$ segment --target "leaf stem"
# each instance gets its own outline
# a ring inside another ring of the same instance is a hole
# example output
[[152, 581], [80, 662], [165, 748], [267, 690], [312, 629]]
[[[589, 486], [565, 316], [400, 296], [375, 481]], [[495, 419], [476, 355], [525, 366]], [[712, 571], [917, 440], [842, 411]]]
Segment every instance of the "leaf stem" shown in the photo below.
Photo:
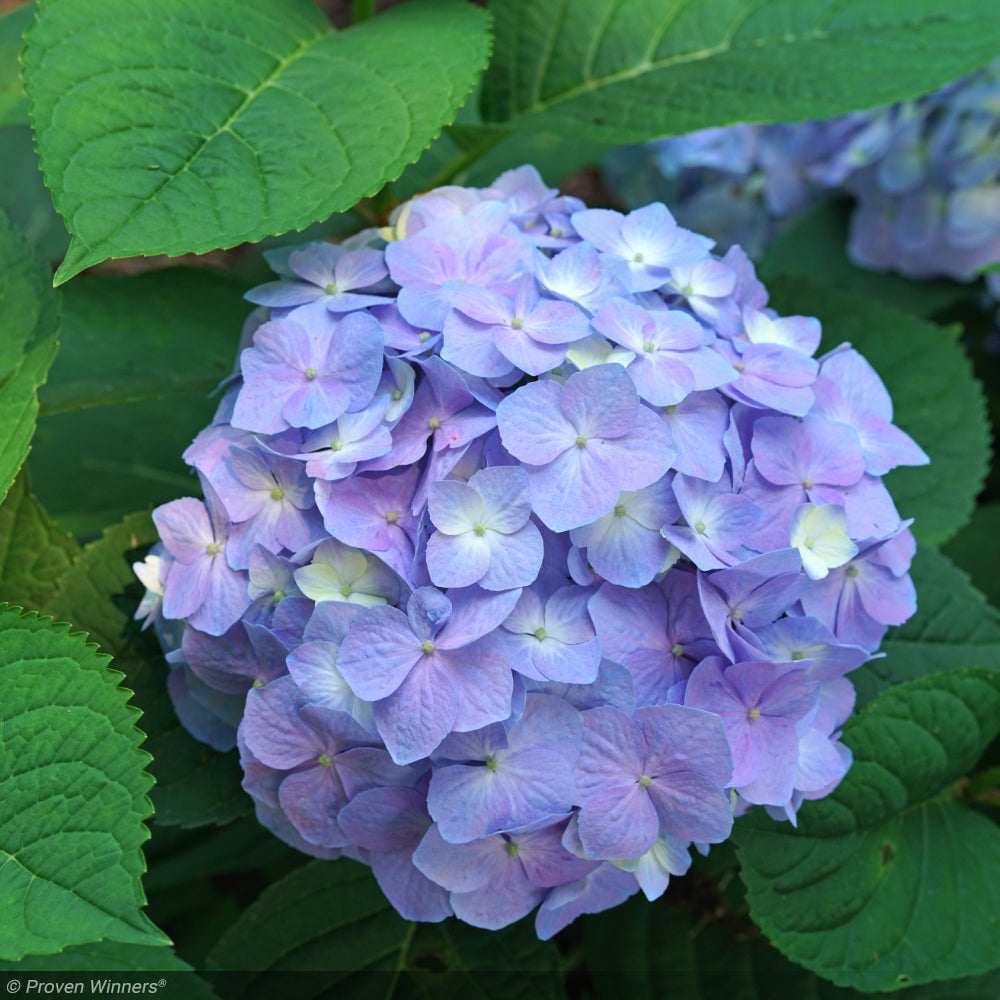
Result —
[[375, 0], [353, 0], [353, 7], [352, 24], [357, 25], [370, 18], [375, 15]]
[[408, 955], [418, 924], [414, 921], [410, 921], [405, 935], [400, 947], [398, 960], [387, 990], [385, 996], [386, 1000], [390, 1000], [394, 996], [399, 979], [407, 964]]
[[442, 168], [428, 181], [423, 188], [428, 191], [452, 182], [458, 174], [465, 170], [477, 160], [496, 146], [510, 134], [507, 130], [499, 129], [488, 135], [473, 147], [460, 153]]

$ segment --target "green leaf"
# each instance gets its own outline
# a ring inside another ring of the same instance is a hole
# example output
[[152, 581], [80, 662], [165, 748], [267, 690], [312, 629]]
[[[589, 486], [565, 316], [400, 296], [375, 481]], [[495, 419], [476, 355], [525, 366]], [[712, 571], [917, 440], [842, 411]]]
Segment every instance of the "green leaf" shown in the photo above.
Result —
[[787, 231], [782, 232], [769, 247], [758, 267], [758, 274], [767, 286], [781, 275], [797, 275], [813, 282], [821, 279], [823, 284], [849, 294], [860, 300], [874, 300], [903, 311], [927, 317], [976, 292], [975, 288], [944, 279], [915, 281], [895, 274], [882, 274], [853, 266], [847, 255], [850, 204], [829, 202], [799, 216]]
[[995, 607], [1000, 607], [1000, 578], [996, 571], [996, 541], [1000, 536], [1000, 501], [979, 505], [974, 512], [970, 523], [943, 547], [942, 552], [972, 577], [972, 582]]
[[[387, 1000], [403, 992], [405, 976], [419, 993], [435, 995], [440, 991], [462, 998], [551, 997], [562, 996], [556, 947], [535, 937], [530, 919], [495, 932], [479, 931], [452, 919], [436, 925], [417, 925], [403, 920], [389, 904], [369, 870], [353, 861], [312, 861], [269, 888], [220, 939], [205, 963], [209, 971], [246, 970], [255, 974], [224, 981], [226, 996], [269, 998], [275, 971], [308, 971], [317, 974], [311, 981], [312, 996], [334, 989], [337, 997], [370, 997], [373, 972], [389, 973], [380, 979], [380, 994]], [[434, 972], [442, 973], [440, 990], [436, 989]]]
[[30, 491], [26, 470], [22, 470], [0, 508], [0, 600], [41, 611], [51, 612], [53, 599], [60, 577], [68, 570], [79, 551], [79, 546], [53, 523]]
[[89, 407], [212, 391], [231, 373], [236, 362], [241, 328], [252, 308], [241, 296], [247, 287], [225, 273], [198, 269], [171, 268], [130, 277], [89, 277], [69, 285], [63, 293], [63, 322], [60, 353], [50, 372], [48, 382], [40, 394], [42, 415]]
[[508, 125], [618, 142], [641, 142], [660, 136], [738, 122], [820, 118], [918, 96], [986, 64], [1000, 48], [1000, 11], [992, 0], [974, 0], [959, 6], [944, 0], [798, 0], [720, 0], [710, 5], [691, 0], [660, 3], [644, 0], [494, 0], [496, 55], [484, 80], [483, 118]]
[[970, 361], [955, 337], [955, 329], [946, 329], [866, 299], [848, 295], [798, 276], [777, 278], [770, 282], [771, 304], [784, 314], [816, 315], [823, 324], [822, 352], [848, 341], [870, 362], [885, 384], [894, 404], [894, 422], [915, 439], [931, 459], [930, 467], [906, 467], [893, 470], [884, 480], [902, 516], [915, 518], [912, 530], [919, 541], [938, 546], [967, 524], [986, 474], [989, 455], [989, 436], [982, 387], [973, 376]]
[[308, 861], [308, 857], [285, 844], [259, 823], [254, 815], [246, 815], [223, 826], [207, 826], [192, 830], [174, 826], [166, 826], [154, 820], [152, 827], [152, 837], [145, 850], [149, 868], [143, 882], [146, 891], [155, 899], [157, 891], [172, 895], [178, 885], [198, 879], [233, 872], [246, 872], [277, 863], [291, 867]]
[[880, 648], [886, 657], [872, 660], [850, 675], [858, 693], [859, 706], [867, 703], [888, 687], [924, 676], [962, 667], [1000, 668], [1000, 612], [987, 604], [981, 594], [971, 586], [967, 575], [949, 562], [947, 558], [925, 545], [918, 549], [910, 571], [918, 596], [918, 612], [902, 626], [890, 630]]
[[42, 0], [21, 57], [44, 174], [74, 240], [55, 280], [59, 283], [100, 260], [138, 254], [200, 252], [302, 227], [351, 206], [397, 176], [451, 119], [487, 62], [489, 47], [489, 15], [460, 0], [433, 0], [401, 6], [343, 32], [336, 32], [310, 0], [161, 0], [154, 6], [137, 5], [130, 0]]
[[97, 535], [105, 525], [119, 520], [139, 508], [154, 506], [184, 495], [201, 495], [197, 479], [180, 456], [194, 438], [210, 422], [219, 402], [203, 392], [168, 398], [144, 400], [41, 417], [29, 462], [35, 494], [60, 525], [80, 537]]
[[[415, 927], [398, 915], [388, 902], [367, 867], [342, 858], [335, 862], [313, 861], [268, 888], [220, 940], [208, 956], [206, 967], [209, 971], [327, 971], [333, 974], [331, 982], [363, 977], [366, 972], [402, 969], [405, 964], [404, 954]], [[248, 987], [240, 995], [255, 994]], [[257, 984], [256, 990], [265, 989], [265, 982]]]
[[124, 632], [131, 619], [114, 598], [136, 580], [130, 564], [124, 557], [127, 551], [152, 544], [159, 537], [148, 513], [140, 512], [127, 517], [124, 521], [105, 530], [101, 539], [85, 546], [76, 557], [72, 566], [60, 578], [50, 606], [54, 616], [88, 632], [91, 640], [99, 643], [104, 651], [116, 656], [127, 654], [127, 642]]
[[59, 326], [59, 299], [51, 288], [47, 270], [34, 256], [24, 239], [0, 211], [0, 315], [4, 316], [0, 330], [0, 503], [4, 498], [28, 452], [38, 410], [37, 389], [43, 383], [57, 348], [56, 336]]
[[656, 1000], [663, 995], [663, 983], [670, 982], [669, 1000], [774, 1000], [780, 996], [803, 1000], [854, 1000], [859, 994], [845, 993], [806, 970], [791, 964], [748, 926], [729, 920], [720, 920], [718, 913], [704, 913], [696, 924], [689, 910], [669, 903], [665, 897], [651, 904], [639, 893], [619, 907], [585, 918], [585, 959], [589, 976], [601, 1000]]
[[0, 127], [15, 124], [19, 125], [28, 123], [28, 106], [20, 78], [20, 69], [18, 58], [24, 30], [34, 17], [35, 8], [32, 3], [7, 12], [0, 17]]
[[30, 126], [0, 127], [0, 209], [21, 232], [39, 257], [53, 267], [64, 255], [69, 243], [69, 236], [45, 186], [35, 150]]
[[169, 943], [140, 910], [145, 902], [139, 878], [145, 869], [140, 845], [149, 836], [143, 823], [152, 810], [147, 794], [152, 780], [143, 770], [149, 758], [139, 747], [143, 735], [135, 728], [137, 712], [126, 704], [129, 693], [116, 685], [120, 676], [81, 634], [69, 634], [69, 628], [0, 604], [0, 854], [0, 959], [17, 960], [25, 954], [51, 954], [69, 946], [104, 939], [151, 946]]
[[855, 761], [841, 785], [826, 799], [805, 803], [799, 813], [799, 830], [770, 820], [759, 809], [738, 821], [734, 833], [753, 920], [786, 956], [840, 985], [870, 991], [952, 977], [981, 974], [995, 967], [1000, 953], [1000, 828], [956, 800], [952, 784], [971, 767], [1000, 729], [1000, 673], [963, 669], [924, 678], [891, 688], [845, 726], [843, 740], [853, 751]]

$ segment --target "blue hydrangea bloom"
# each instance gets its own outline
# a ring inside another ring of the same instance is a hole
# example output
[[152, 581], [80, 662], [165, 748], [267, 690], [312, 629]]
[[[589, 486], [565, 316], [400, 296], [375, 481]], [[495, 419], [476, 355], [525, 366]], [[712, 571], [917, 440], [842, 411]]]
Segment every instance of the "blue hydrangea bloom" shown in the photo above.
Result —
[[[849, 674], [875, 652], [887, 627], [913, 614], [912, 536], [880, 480], [891, 468], [928, 458], [892, 420], [892, 402], [868, 362], [846, 345], [818, 359], [819, 321], [777, 315], [743, 250], [719, 254], [657, 202], [627, 214], [596, 210], [561, 195], [524, 166], [484, 190], [446, 187], [401, 206], [386, 228], [360, 234], [342, 248], [318, 244], [270, 256], [279, 278], [248, 296], [266, 307], [246, 324], [241, 362], [213, 420], [184, 454], [201, 478], [204, 497], [175, 499], [153, 513], [162, 544], [137, 571], [150, 591], [138, 614], [155, 625], [171, 666], [169, 686], [179, 717], [195, 736], [222, 750], [236, 745], [259, 822], [294, 847], [324, 860], [346, 855], [369, 864], [393, 906], [407, 919], [437, 921], [452, 914], [479, 927], [500, 928], [537, 908], [536, 932], [547, 938], [579, 915], [616, 905], [639, 890], [653, 900], [691, 864], [689, 850], [725, 840], [737, 813], [756, 804], [792, 823], [802, 802], [829, 794], [851, 765], [839, 732], [855, 706]], [[903, 184], [913, 164], [901, 157], [895, 183]]]

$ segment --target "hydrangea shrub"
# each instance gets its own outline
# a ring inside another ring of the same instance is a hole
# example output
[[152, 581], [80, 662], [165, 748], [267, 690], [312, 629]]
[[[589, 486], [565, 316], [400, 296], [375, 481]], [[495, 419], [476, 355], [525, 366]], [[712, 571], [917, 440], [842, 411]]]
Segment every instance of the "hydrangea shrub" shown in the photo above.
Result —
[[162, 545], [136, 570], [149, 590], [140, 614], [154, 621], [171, 665], [170, 693], [187, 729], [219, 750], [236, 745], [259, 821], [288, 843], [319, 858], [351, 857], [370, 866], [393, 906], [407, 919], [436, 922], [451, 914], [479, 927], [499, 929], [536, 909], [536, 933], [546, 939], [581, 914], [611, 908], [638, 891], [655, 900], [699, 851], [728, 838], [735, 816], [755, 805], [794, 825], [801, 802], [826, 796], [847, 773], [852, 756], [838, 736], [856, 701], [849, 673], [875, 655], [888, 626], [904, 623], [917, 607], [909, 570], [915, 542], [880, 478], [895, 466], [927, 463], [921, 447], [893, 424], [892, 401], [874, 369], [847, 343], [816, 358], [822, 327], [815, 317], [778, 315], [742, 248], [713, 254], [713, 242], [680, 226], [661, 202], [625, 214], [593, 208], [547, 187], [533, 167], [521, 167], [486, 188], [442, 187], [402, 205], [386, 228], [269, 253], [278, 280], [254, 288], [239, 361], [214, 418], [185, 452], [205, 495], [174, 500], [153, 512]]

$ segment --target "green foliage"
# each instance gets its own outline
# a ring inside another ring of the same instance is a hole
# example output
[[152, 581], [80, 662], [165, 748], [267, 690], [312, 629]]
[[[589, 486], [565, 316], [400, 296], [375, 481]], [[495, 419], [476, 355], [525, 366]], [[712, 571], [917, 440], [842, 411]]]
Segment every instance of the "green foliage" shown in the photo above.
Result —
[[[403, 3], [376, 17], [370, 0], [354, 3], [356, 26], [337, 32], [310, 0], [159, 0], [39, 0], [23, 56], [36, 140], [52, 195], [43, 187], [14, 56], [36, 5], [0, 17], [0, 209], [0, 347], [0, 522], [0, 599], [55, 615], [69, 626], [0, 606], [0, 972], [170, 971], [189, 997], [212, 994], [190, 965], [216, 970], [219, 995], [271, 998], [282, 973], [312, 971], [306, 990], [338, 1000], [370, 996], [374, 975], [384, 997], [541, 998], [577, 995], [685, 1000], [855, 1000], [865, 991], [913, 985], [913, 1000], [993, 1000], [1000, 989], [1000, 833], [987, 816], [998, 770], [967, 774], [1000, 728], [1000, 618], [957, 568], [931, 548], [955, 536], [948, 551], [992, 589], [993, 510], [986, 509], [961, 534], [984, 478], [989, 443], [982, 396], [955, 332], [918, 318], [969, 306], [968, 288], [863, 273], [846, 262], [843, 210], [824, 206], [783, 235], [760, 268], [779, 311], [821, 316], [827, 349], [848, 339], [871, 361], [894, 398], [897, 422], [931, 454], [932, 467], [894, 471], [886, 483], [922, 543], [912, 569], [920, 612], [886, 638], [885, 654], [854, 673], [862, 711], [844, 727], [856, 764], [830, 798], [802, 806], [798, 831], [754, 811], [736, 826], [744, 892], [731, 844], [716, 850], [654, 905], [637, 895], [622, 908], [588, 918], [561, 935], [562, 950], [536, 939], [531, 918], [492, 933], [452, 920], [424, 926], [402, 920], [367, 869], [352, 861], [308, 861], [257, 823], [235, 751], [219, 754], [183, 730], [166, 689], [170, 668], [154, 637], [131, 618], [141, 590], [130, 566], [156, 536], [145, 508], [200, 489], [180, 455], [219, 405], [210, 393], [231, 372], [247, 307], [239, 278], [175, 268], [128, 278], [91, 274], [54, 295], [47, 262], [62, 256], [66, 239], [52, 200], [74, 234], [57, 283], [108, 257], [208, 250], [312, 225], [316, 238], [382, 220], [394, 201], [445, 181], [482, 186], [521, 162], [534, 162], [550, 185], [598, 158], [607, 144], [735, 121], [817, 117], [917, 95], [982, 64], [1000, 48], [1000, 8], [984, 0], [957, 7], [939, 0], [670, 0], [492, 0], [499, 45], [475, 105], [455, 114], [488, 59], [491, 15], [463, 0]], [[176, 953], [143, 911], [144, 823], [155, 805], [148, 910], [177, 940]], [[114, 670], [76, 628], [115, 657]], [[65, 530], [97, 539], [82, 547]]]
[[50, 610], [60, 577], [67, 571], [79, 552], [79, 546], [52, 522], [30, 491], [26, 474], [23, 469], [9, 491], [6, 501], [0, 507], [0, 600], [38, 610]]
[[28, 5], [0, 15], [0, 127], [11, 125], [22, 125], [28, 123], [28, 105], [20, 80], [17, 56], [21, 46], [23, 32], [34, 16], [34, 5]]
[[490, 5], [496, 20], [496, 53], [484, 81], [483, 116], [493, 122], [614, 142], [639, 142], [666, 135], [737, 122], [820, 118], [921, 95], [988, 62], [1000, 47], [1000, 12], [991, 0], [975, 0], [960, 7], [939, 0], [857, 0], [840, 4], [825, 0], [721, 0], [712, 4], [683, 0], [666, 3], [636, 0], [501, 0]]
[[60, 351], [41, 396], [42, 410], [30, 463], [36, 494], [62, 526], [81, 536], [92, 535], [131, 512], [199, 492], [198, 482], [180, 456], [200, 430], [210, 422], [219, 401], [210, 394], [233, 370], [241, 327], [251, 307], [241, 298], [245, 285], [228, 275], [204, 270], [173, 269], [130, 277], [88, 277], [73, 283], [63, 291], [64, 317]]
[[895, 274], [881, 274], [855, 267], [847, 257], [849, 211], [847, 203], [827, 202], [791, 221], [791, 226], [771, 243], [757, 269], [759, 277], [768, 285], [784, 276], [793, 275], [815, 282], [819, 278], [827, 285], [862, 300], [873, 300], [903, 311], [927, 317], [972, 294], [971, 289], [947, 280], [912, 281]]
[[488, 17], [482, 10], [457, 0], [435, 0], [402, 6], [343, 32], [336, 32], [310, 0], [259, 0], [251, 5], [233, 0], [163, 0], [150, 8], [125, 0], [42, 0], [23, 52], [24, 78], [44, 174], [74, 240], [55, 278], [61, 282], [102, 259], [139, 254], [201, 252], [303, 227], [374, 193], [426, 147], [466, 97], [489, 55]]
[[39, 257], [47, 262], [55, 263], [63, 257], [70, 239], [54, 207], [40, 170], [30, 127], [26, 124], [0, 128], [0, 208], [20, 231]]
[[[664, 996], [664, 984], [669, 983], [669, 1000], [773, 1000], [784, 996], [799, 1000], [876, 1000], [890, 995], [841, 988], [788, 961], [751, 927], [726, 913], [700, 913], [696, 922], [690, 910], [663, 900], [651, 904], [638, 894], [619, 908], [587, 918], [585, 941], [589, 977], [600, 1000], [616, 1000], [625, 994], [632, 1000], [652, 1000]], [[995, 1000], [1000, 990], [1000, 970], [980, 976], [912, 987], [905, 992], [906, 1000]]]
[[[208, 970], [247, 970], [255, 974], [220, 980], [220, 992], [227, 997], [268, 997], [277, 972], [297, 970], [318, 973], [311, 982], [315, 995], [333, 992], [339, 997], [370, 997], [372, 973], [380, 972], [380, 995], [386, 997], [444, 994], [467, 998], [543, 998], [563, 995], [557, 972], [558, 956], [554, 944], [537, 941], [529, 919], [497, 932], [477, 931], [452, 919], [438, 925], [418, 925], [403, 920], [388, 903], [368, 869], [344, 858], [336, 862], [314, 861], [267, 889], [220, 940], [206, 961]], [[434, 974], [447, 973], [436, 982]]]
[[56, 334], [59, 328], [59, 300], [50, 286], [47, 270], [34, 256], [24, 239], [0, 211], [0, 314], [3, 320], [0, 330], [0, 502], [4, 498], [28, 452], [38, 410], [37, 389], [43, 383], [57, 348]]
[[957, 801], [953, 783], [968, 770], [1000, 729], [1000, 674], [965, 668], [923, 678], [891, 688], [844, 726], [844, 742], [853, 750], [854, 762], [844, 781], [828, 798], [802, 806], [798, 832], [755, 811], [738, 822], [735, 835], [752, 918], [784, 955], [840, 985], [868, 991], [987, 971], [995, 967], [1000, 945], [1000, 832], [996, 825]]
[[263, 868], [276, 863], [294, 867], [307, 862], [308, 858], [275, 837], [251, 813], [222, 826], [207, 825], [194, 829], [163, 825], [156, 821], [152, 825], [152, 837], [145, 850], [150, 869], [144, 880], [144, 886], [153, 899], [159, 891], [172, 895], [176, 886], [204, 877]]
[[92, 277], [75, 282], [64, 289], [61, 348], [40, 398], [42, 415], [84, 408], [199, 393], [207, 395], [231, 374], [237, 358], [240, 330], [252, 307], [241, 298], [246, 286], [226, 273], [197, 269], [175, 268], [128, 277]]
[[29, 464], [34, 492], [62, 527], [81, 537], [98, 535], [104, 526], [119, 520], [136, 509], [155, 506], [180, 496], [199, 496], [199, 482], [180, 456], [197, 434], [210, 422], [219, 402], [200, 391], [182, 396], [95, 407], [40, 418]]
[[55, 617], [85, 628], [91, 640], [98, 642], [105, 651], [117, 656], [127, 652], [127, 641], [123, 633], [131, 620], [114, 599], [136, 580], [129, 564], [124, 556], [127, 551], [151, 544], [158, 538], [150, 516], [144, 512], [131, 515], [118, 524], [106, 529], [100, 540], [90, 543], [79, 552], [72, 565], [59, 579], [58, 588], [49, 605]]
[[880, 648], [887, 656], [869, 662], [850, 676], [858, 692], [859, 706], [863, 705], [891, 686], [928, 675], [961, 667], [1000, 669], [1000, 612], [987, 605], [982, 595], [971, 586], [967, 575], [934, 550], [926, 547], [919, 547], [910, 571], [918, 596], [918, 612], [903, 625], [890, 631]]
[[25, 954], [50, 954], [76, 944], [105, 939], [133, 944], [158, 945], [168, 942], [140, 910], [145, 901], [139, 878], [145, 869], [140, 846], [148, 835], [143, 823], [152, 810], [147, 794], [152, 780], [142, 771], [149, 758], [139, 747], [142, 735], [135, 727], [137, 712], [126, 704], [129, 693], [116, 685], [121, 675], [108, 668], [107, 659], [68, 628], [0, 604], [0, 785], [0, 959], [16, 960]]
[[973, 376], [970, 361], [956, 339], [956, 330], [945, 329], [895, 309], [797, 277], [776, 278], [769, 283], [772, 305], [784, 314], [817, 315], [824, 326], [820, 353], [848, 341], [867, 359], [882, 379], [894, 403], [894, 422], [912, 436], [931, 458], [931, 467], [900, 467], [883, 478], [902, 516], [914, 518], [913, 533], [921, 543], [939, 545], [952, 536], [968, 521], [986, 475], [991, 450], [982, 388]]
[[972, 516], [970, 523], [941, 550], [970, 575], [973, 583], [994, 607], [1000, 607], [1000, 578], [996, 571], [996, 543], [1000, 535], [1000, 502], [979, 505]]
[[655, 1000], [663, 995], [663, 984], [670, 982], [669, 1000], [771, 1000], [783, 996], [804, 1000], [848, 1000], [842, 992], [804, 969], [791, 964], [759, 937], [750, 937], [747, 927], [730, 917], [706, 914], [696, 923], [688, 909], [669, 904], [665, 898], [651, 904], [639, 893], [619, 908], [589, 917], [584, 931], [588, 973], [600, 1000], [616, 1000], [625, 994], [632, 1000]]

